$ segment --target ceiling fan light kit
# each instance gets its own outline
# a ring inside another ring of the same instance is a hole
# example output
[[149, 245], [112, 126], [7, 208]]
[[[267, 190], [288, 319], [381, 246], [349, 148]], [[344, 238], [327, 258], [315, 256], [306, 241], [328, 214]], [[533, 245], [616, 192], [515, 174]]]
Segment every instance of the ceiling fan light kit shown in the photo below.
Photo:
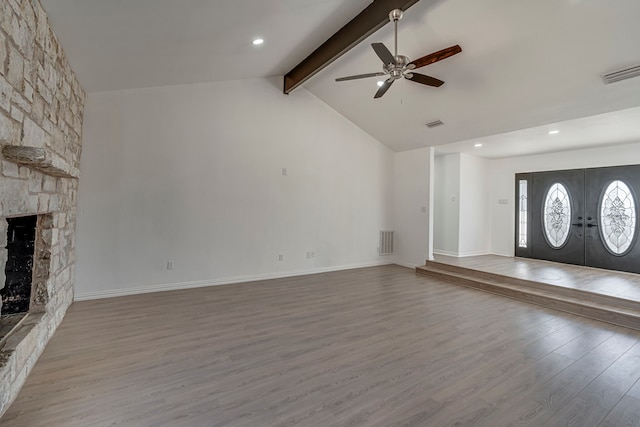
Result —
[[381, 72], [363, 74], [337, 78], [337, 82], [373, 77], [388, 76], [388, 78], [382, 83], [373, 98], [381, 98], [396, 80], [403, 78], [414, 82], [433, 87], [438, 87], [445, 83], [444, 81], [423, 74], [412, 72], [416, 69], [450, 57], [462, 51], [459, 45], [455, 45], [450, 47], [430, 54], [416, 60], [412, 61], [406, 56], [402, 55], [398, 55], [398, 37], [397, 30], [398, 22], [403, 16], [403, 11], [399, 9], [394, 9], [389, 14], [389, 20], [394, 23], [394, 53], [393, 55], [383, 43], [372, 43], [372, 48], [383, 63], [383, 71]]

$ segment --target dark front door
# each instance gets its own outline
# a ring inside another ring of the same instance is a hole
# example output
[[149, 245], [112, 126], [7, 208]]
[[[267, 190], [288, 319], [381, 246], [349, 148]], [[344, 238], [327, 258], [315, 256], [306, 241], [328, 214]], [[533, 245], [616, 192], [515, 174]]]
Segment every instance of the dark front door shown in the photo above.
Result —
[[567, 170], [565, 171], [544, 172], [531, 174], [532, 203], [531, 256], [534, 258], [572, 264], [585, 265], [585, 236], [582, 222], [585, 208], [584, 191], [584, 170]]
[[640, 188], [640, 165], [589, 169], [585, 170], [585, 191], [586, 195], [585, 230], [586, 239], [585, 252], [585, 264], [589, 266], [622, 271], [640, 273], [640, 245], [636, 245], [638, 236], [637, 213], [637, 192]]
[[640, 165], [542, 172], [516, 175], [516, 197], [520, 201], [516, 211], [516, 255], [565, 263], [640, 273], [640, 247], [638, 243], [638, 202], [637, 195], [640, 191]]

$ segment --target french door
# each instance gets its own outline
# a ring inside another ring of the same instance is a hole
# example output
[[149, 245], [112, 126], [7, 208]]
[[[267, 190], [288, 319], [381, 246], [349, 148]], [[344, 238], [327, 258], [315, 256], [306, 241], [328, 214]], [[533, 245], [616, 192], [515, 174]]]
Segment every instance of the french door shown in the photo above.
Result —
[[638, 224], [638, 200], [636, 195], [640, 192], [640, 165], [516, 174], [516, 245], [515, 254], [519, 256], [629, 272], [640, 273], [640, 247], [637, 243], [639, 231]]

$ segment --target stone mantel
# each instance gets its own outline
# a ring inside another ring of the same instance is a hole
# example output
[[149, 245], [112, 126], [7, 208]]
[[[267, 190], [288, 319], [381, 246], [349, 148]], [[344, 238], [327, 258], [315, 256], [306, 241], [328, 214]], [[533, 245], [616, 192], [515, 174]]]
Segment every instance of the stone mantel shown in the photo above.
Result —
[[74, 178], [79, 178], [79, 170], [70, 166], [62, 157], [43, 148], [24, 146], [15, 146], [7, 145], [2, 148], [2, 154], [5, 160], [15, 163], [21, 166], [26, 166], [39, 171], [45, 174], [57, 177]]

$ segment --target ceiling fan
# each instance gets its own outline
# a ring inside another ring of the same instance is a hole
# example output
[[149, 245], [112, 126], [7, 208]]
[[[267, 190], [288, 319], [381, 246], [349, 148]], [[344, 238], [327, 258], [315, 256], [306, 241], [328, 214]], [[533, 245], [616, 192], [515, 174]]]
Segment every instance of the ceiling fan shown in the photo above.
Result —
[[370, 73], [337, 78], [336, 82], [389, 75], [389, 76], [380, 86], [374, 97], [379, 98], [383, 96], [395, 81], [403, 77], [408, 80], [429, 86], [438, 87], [445, 83], [443, 81], [430, 76], [412, 72], [412, 70], [440, 61], [463, 51], [459, 45], [455, 45], [422, 57], [414, 61], [410, 61], [408, 57], [397, 54], [398, 37], [397, 32], [398, 21], [402, 19], [403, 13], [401, 9], [394, 9], [389, 14], [389, 20], [394, 22], [395, 28], [395, 55], [392, 54], [383, 43], [372, 43], [371, 46], [383, 63], [383, 72]]

